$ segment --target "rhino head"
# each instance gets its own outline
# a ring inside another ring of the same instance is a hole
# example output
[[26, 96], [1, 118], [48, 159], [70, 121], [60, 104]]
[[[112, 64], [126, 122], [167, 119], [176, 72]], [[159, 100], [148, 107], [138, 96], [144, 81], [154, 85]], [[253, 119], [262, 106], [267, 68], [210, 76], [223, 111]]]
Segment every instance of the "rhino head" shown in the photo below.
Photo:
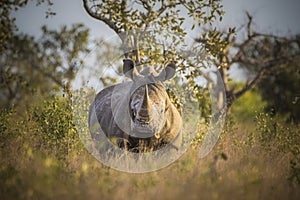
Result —
[[133, 61], [129, 59], [124, 60], [123, 69], [124, 74], [132, 80], [133, 84], [130, 98], [129, 103], [129, 111], [132, 122], [132, 132], [136, 137], [141, 138], [148, 138], [154, 136], [157, 138], [159, 138], [166, 124], [167, 116], [168, 118], [167, 112], [170, 108], [171, 104], [170, 100], [163, 82], [172, 78], [175, 74], [175, 63], [168, 64], [166, 68], [162, 70], [159, 74], [152, 68], [148, 67], [144, 69], [139, 72], [136, 67]]

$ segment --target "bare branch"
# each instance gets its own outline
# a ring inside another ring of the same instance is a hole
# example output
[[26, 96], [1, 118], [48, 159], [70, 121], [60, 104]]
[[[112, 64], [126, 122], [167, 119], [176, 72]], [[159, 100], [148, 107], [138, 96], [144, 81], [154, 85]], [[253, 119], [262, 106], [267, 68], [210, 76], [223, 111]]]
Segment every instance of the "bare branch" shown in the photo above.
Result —
[[253, 18], [247, 10], [246, 13], [246, 14], [248, 18], [247, 29], [248, 38], [250, 38], [251, 37], [253, 33], [252, 32], [252, 26]]
[[251, 81], [246, 83], [246, 85], [241, 90], [234, 93], [233, 95], [234, 99], [236, 99], [240, 97], [246, 92], [254, 87], [262, 76], [263, 76], [266, 70], [266, 68], [261, 68], [254, 79]]
[[289, 57], [282, 57], [275, 59], [272, 60], [262, 65], [260, 69], [256, 75], [255, 78], [245, 84], [245, 86], [241, 90], [234, 93], [233, 95], [235, 99], [239, 98], [240, 97], [246, 92], [251, 89], [257, 84], [260, 79], [266, 72], [268, 70], [276, 66], [290, 62], [297, 57], [300, 57], [300, 53], [298, 54], [296, 54]]

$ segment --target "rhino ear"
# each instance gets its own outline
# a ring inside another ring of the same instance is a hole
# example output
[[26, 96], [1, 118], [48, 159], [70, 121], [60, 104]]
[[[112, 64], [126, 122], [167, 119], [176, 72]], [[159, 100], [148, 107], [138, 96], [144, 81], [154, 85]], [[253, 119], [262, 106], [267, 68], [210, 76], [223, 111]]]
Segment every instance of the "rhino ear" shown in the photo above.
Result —
[[168, 80], [174, 77], [176, 72], [176, 67], [174, 62], [172, 62], [168, 64], [165, 69], [166, 74], [165, 76], [165, 80]]
[[156, 77], [156, 80], [163, 81], [168, 80], [174, 77], [176, 71], [175, 70], [175, 63], [171, 62], [173, 63], [168, 64], [165, 69], [162, 70], [160, 74]]
[[123, 74], [127, 77], [132, 79], [133, 77], [134, 62], [130, 59], [124, 59], [123, 62]]

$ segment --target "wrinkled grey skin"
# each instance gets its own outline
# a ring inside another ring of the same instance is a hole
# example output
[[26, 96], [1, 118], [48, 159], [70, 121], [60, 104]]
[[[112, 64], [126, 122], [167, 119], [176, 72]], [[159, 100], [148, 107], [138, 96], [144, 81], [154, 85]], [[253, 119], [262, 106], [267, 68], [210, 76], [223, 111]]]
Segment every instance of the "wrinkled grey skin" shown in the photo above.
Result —
[[175, 75], [175, 68], [174, 64], [169, 64], [159, 75], [153, 68], [146, 68], [140, 72], [138, 72], [132, 60], [124, 59], [123, 70], [124, 74], [132, 80], [132, 81], [111, 86], [104, 89], [97, 94], [90, 108], [89, 117], [89, 122], [90, 130], [92, 125], [97, 121], [102, 129], [96, 133], [91, 130], [91, 135], [94, 140], [100, 139], [99, 134], [103, 134], [119, 147], [134, 152], [143, 152], [154, 151], [168, 144], [178, 150], [181, 145], [182, 137], [181, 133], [182, 121], [180, 114], [171, 102], [164, 86], [163, 81], [170, 79]]

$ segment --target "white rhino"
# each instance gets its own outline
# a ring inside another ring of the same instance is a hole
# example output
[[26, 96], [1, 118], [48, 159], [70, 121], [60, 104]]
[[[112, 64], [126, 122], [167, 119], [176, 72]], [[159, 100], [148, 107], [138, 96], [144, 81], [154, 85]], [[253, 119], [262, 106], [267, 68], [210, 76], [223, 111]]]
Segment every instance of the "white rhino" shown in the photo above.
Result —
[[123, 73], [132, 80], [127, 82], [118, 84], [105, 88], [96, 95], [95, 99], [90, 108], [89, 119], [89, 126], [92, 127], [94, 123], [99, 123], [101, 130], [96, 132], [91, 131], [91, 135], [94, 140], [99, 140], [102, 133], [115, 144], [119, 147], [134, 152], [142, 152], [155, 151], [168, 144], [178, 150], [181, 146], [182, 138], [181, 132], [182, 126], [182, 119], [178, 111], [171, 102], [165, 88], [163, 81], [170, 79], [175, 75], [175, 64], [171, 63], [159, 74], [152, 67], [147, 67], [139, 72], [136, 67], [133, 61], [126, 58], [123, 62]]

